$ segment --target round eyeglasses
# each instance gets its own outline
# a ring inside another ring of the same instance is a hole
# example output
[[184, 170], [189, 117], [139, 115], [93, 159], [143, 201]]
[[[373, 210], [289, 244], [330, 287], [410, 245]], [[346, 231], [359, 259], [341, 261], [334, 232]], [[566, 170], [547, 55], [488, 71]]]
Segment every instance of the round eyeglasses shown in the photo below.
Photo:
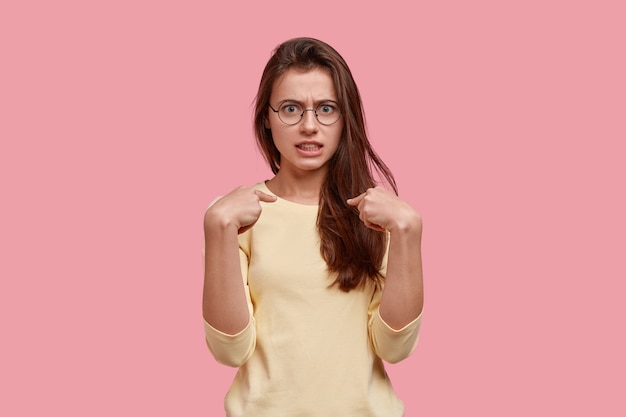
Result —
[[303, 116], [306, 111], [313, 111], [320, 124], [328, 126], [337, 122], [341, 116], [341, 113], [336, 102], [330, 101], [322, 102], [314, 109], [306, 109], [299, 103], [290, 101], [280, 102], [278, 109], [275, 109], [269, 104], [270, 109], [275, 112], [283, 123], [287, 125], [294, 125], [298, 123], [302, 120]]

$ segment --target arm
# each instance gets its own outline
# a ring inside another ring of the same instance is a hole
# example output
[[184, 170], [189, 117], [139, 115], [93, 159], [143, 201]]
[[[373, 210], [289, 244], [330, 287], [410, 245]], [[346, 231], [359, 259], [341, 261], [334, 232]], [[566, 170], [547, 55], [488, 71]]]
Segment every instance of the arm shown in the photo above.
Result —
[[374, 294], [368, 310], [369, 317], [368, 324], [368, 332], [374, 352], [382, 359], [390, 363], [396, 363], [406, 358], [411, 355], [417, 345], [421, 323], [421, 315], [400, 329], [395, 329], [391, 327], [381, 318], [380, 311], [380, 303], [383, 290], [377, 289]]
[[247, 275], [249, 260], [249, 233], [244, 238], [240, 240], [239, 246], [240, 268], [248, 312], [249, 321], [245, 328], [237, 333], [225, 333], [217, 329], [204, 320], [204, 327], [206, 344], [216, 360], [220, 363], [234, 367], [238, 367], [245, 363], [254, 352], [256, 345], [256, 325], [253, 314], [253, 307], [247, 282]]
[[205, 264], [203, 298], [203, 316], [206, 322], [216, 330], [228, 334], [237, 334], [246, 328], [250, 321], [250, 314], [241, 269], [238, 241], [238, 234], [253, 226], [258, 219], [261, 213], [260, 201], [273, 202], [276, 198], [249, 187], [240, 187], [218, 200], [206, 211], [204, 219], [205, 247]]
[[347, 201], [349, 205], [358, 207], [361, 219], [366, 226], [374, 230], [389, 231], [390, 236], [387, 272], [379, 309], [380, 316], [391, 329], [400, 330], [420, 316], [423, 308], [423, 283], [421, 249], [422, 220], [420, 215], [407, 203], [383, 187], [378, 187], [369, 189], [360, 195]]
[[229, 334], [237, 334], [247, 326], [250, 320], [250, 316], [246, 300], [245, 291], [240, 265], [237, 227], [232, 224], [221, 220], [208, 209], [205, 218], [205, 252], [204, 257], [205, 269], [202, 307], [204, 320], [217, 330]]
[[238, 235], [253, 226], [261, 214], [260, 201], [270, 202], [275, 201], [274, 197], [248, 187], [241, 187], [214, 202], [207, 210], [204, 217], [205, 248], [204, 253], [204, 284], [202, 305], [206, 343], [216, 360], [225, 365], [236, 367], [241, 366], [254, 352], [256, 341], [256, 334], [251, 301], [247, 283], [248, 255], [240, 246]]
[[421, 315], [423, 307], [423, 281], [421, 247], [421, 219], [418, 214], [414, 216], [407, 216], [406, 222], [397, 224], [393, 229], [389, 229], [390, 233], [389, 253], [385, 283], [380, 306], [380, 315], [389, 326], [395, 329], [400, 329]]

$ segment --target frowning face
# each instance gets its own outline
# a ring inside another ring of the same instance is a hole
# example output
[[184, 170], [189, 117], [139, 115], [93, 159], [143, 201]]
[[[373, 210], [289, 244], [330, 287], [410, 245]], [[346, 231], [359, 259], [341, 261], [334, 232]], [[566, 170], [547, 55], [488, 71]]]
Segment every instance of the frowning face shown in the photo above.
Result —
[[[267, 118], [267, 127], [271, 130], [274, 143], [281, 155], [280, 166], [281, 175], [292, 174], [299, 176], [309, 173], [326, 173], [328, 162], [337, 150], [343, 129], [343, 119], [340, 115], [332, 124], [326, 123], [335, 119], [329, 116], [334, 112], [339, 112], [335, 90], [332, 79], [326, 71], [318, 68], [306, 71], [292, 68], [275, 81], [272, 91]], [[285, 121], [295, 124], [288, 125]], [[298, 120], [300, 113], [302, 117]]]

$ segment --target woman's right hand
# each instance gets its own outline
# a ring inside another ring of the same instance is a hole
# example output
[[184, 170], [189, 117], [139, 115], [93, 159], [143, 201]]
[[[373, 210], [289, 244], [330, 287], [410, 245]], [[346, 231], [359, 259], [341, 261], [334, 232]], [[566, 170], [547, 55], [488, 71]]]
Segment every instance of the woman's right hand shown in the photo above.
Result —
[[239, 233], [243, 233], [255, 224], [261, 214], [262, 209], [259, 202], [275, 202], [277, 198], [274, 196], [255, 189], [251, 187], [242, 186], [237, 188], [215, 201], [207, 210], [204, 217], [204, 228], [206, 232], [213, 227], [225, 227], [234, 226]]

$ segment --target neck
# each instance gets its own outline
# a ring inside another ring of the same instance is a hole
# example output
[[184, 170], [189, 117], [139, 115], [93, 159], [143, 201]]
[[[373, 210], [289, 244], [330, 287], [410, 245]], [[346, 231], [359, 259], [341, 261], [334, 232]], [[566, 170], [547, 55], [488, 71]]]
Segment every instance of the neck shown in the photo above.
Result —
[[322, 184], [325, 179], [326, 173], [316, 173], [312, 175], [305, 175], [301, 176], [289, 175], [285, 172], [279, 171], [274, 178], [265, 183], [271, 191], [278, 196], [284, 199], [298, 203], [316, 205], [319, 203], [319, 197]]

